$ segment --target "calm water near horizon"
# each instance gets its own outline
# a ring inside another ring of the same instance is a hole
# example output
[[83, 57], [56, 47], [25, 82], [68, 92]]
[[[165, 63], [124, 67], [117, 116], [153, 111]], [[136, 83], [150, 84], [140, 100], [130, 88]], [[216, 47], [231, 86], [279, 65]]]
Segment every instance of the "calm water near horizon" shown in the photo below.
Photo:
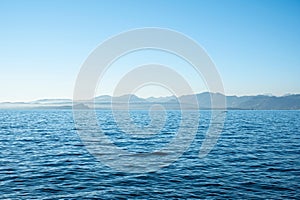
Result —
[[[217, 144], [208, 156], [199, 160], [198, 153], [207, 129], [210, 115], [209, 111], [200, 111], [201, 118], [198, 131], [195, 139], [186, 152], [174, 163], [156, 172], [137, 174], [119, 172], [105, 166], [87, 151], [76, 131], [71, 110], [0, 110], [0, 199], [95, 199], [128, 198], [132, 199], [183, 198], [202, 198], [215, 199], [226, 198], [242, 199], [246, 198], [265, 199], [300, 198], [300, 111], [228, 111], [224, 128]], [[124, 137], [119, 145], [132, 151], [151, 151], [159, 148], [173, 137], [180, 121], [180, 111], [168, 111], [164, 129], [156, 135], [154, 140], [135, 140]], [[121, 133], [116, 125], [112, 121], [111, 111], [97, 111], [98, 117], [109, 136], [118, 146], [118, 139]], [[149, 122], [149, 117], [147, 111], [132, 111], [132, 120], [141, 127]]]

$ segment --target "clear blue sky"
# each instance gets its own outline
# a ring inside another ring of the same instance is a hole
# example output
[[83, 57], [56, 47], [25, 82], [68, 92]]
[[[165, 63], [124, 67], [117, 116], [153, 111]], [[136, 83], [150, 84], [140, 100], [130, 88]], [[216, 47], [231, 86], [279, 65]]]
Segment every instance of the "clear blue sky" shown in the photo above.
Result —
[[145, 27], [159, 27], [173, 29], [183, 33], [191, 37], [204, 47], [215, 63], [222, 77], [226, 93], [239, 95], [271, 93], [277, 95], [282, 95], [288, 93], [300, 93], [300, 1], [253, 0], [227, 1], [202, 1], [150, 0], [135, 1], [131, 0], [84, 1], [51, 0], [47, 1], [28, 1], [0, 0], [0, 101], [25, 101], [43, 98], [72, 98], [74, 84], [81, 65], [93, 49], [104, 40], [111, 36], [130, 29]]

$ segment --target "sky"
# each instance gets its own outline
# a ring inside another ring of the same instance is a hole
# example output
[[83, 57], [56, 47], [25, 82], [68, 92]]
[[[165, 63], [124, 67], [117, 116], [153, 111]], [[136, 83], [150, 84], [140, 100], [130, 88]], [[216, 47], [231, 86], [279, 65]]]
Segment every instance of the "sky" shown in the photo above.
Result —
[[[224, 88], [227, 95], [250, 95], [263, 94], [284, 95], [290, 93], [300, 93], [300, 1], [286, 0], [241, 0], [237, 1], [227, 0], [194, 1], [170, 0], [159, 1], [155, 0], [120, 0], [92, 1], [66, 0], [30, 1], [0, 0], [0, 102], [7, 101], [28, 101], [46, 98], [72, 98], [76, 78], [83, 63], [94, 49], [106, 39], [125, 31], [138, 28], [149, 27], [160, 27], [174, 30], [184, 34], [193, 39], [204, 48], [213, 61], [223, 81]], [[206, 90], [205, 85], [192, 71], [186, 70], [189, 66], [175, 57], [158, 52], [149, 51], [133, 55], [129, 55], [118, 63], [114, 63], [98, 87], [96, 94], [112, 94], [113, 87], [125, 73], [137, 64], [148, 63], [152, 61], [170, 65], [191, 82], [191, 86], [195, 92], [201, 92]], [[144, 88], [137, 93], [141, 96], [165, 96], [171, 93], [163, 88]]]

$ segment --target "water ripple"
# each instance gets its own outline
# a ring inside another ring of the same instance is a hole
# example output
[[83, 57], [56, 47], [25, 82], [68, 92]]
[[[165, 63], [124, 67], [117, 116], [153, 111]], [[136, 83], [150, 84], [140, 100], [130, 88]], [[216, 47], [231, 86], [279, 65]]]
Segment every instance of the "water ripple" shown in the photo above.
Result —
[[[198, 152], [208, 127], [209, 111], [201, 112], [201, 120], [199, 124], [198, 134], [188, 150], [173, 164], [156, 172], [144, 174], [129, 174], [115, 171], [105, 166], [88, 153], [76, 132], [73, 122], [71, 111], [57, 110], [16, 111], [1, 110], [0, 118], [0, 199], [107, 199], [121, 198], [138, 199], [177, 198], [238, 199], [252, 198], [257, 199], [265, 199], [300, 198], [300, 111], [229, 111], [227, 117], [224, 130], [218, 143], [210, 154], [202, 159], [198, 159]], [[107, 111], [98, 111], [98, 115], [106, 133], [122, 147], [130, 149], [134, 152], [148, 152], [162, 147], [173, 137], [177, 129], [180, 116], [176, 111], [172, 111], [166, 125], [160, 134], [156, 134], [144, 140], [131, 137], [121, 132], [111, 118], [111, 113]], [[142, 123], [141, 128], [145, 125], [141, 119], [145, 119], [145, 113], [133, 113], [135, 123]]]

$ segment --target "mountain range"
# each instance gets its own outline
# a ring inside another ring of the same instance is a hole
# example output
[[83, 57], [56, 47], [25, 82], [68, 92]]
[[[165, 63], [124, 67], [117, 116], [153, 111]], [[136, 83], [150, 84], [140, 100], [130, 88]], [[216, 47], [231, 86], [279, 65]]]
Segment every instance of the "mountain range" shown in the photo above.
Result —
[[[117, 97], [114, 97], [107, 95], [98, 96], [89, 101], [74, 103], [74, 108], [81, 109], [88, 109], [93, 107], [97, 109], [111, 109], [112, 104], [114, 109], [126, 109], [127, 105], [131, 109], [148, 109], [154, 105], [160, 104], [166, 109], [178, 109], [182, 108], [187, 109], [194, 109], [198, 107], [192, 101], [195, 97], [194, 95], [185, 95], [178, 97], [174, 96], [160, 97], [141, 98], [135, 95], [129, 94]], [[247, 96], [227, 96], [217, 93], [202, 92], [204, 93], [195, 94], [199, 105], [200, 109], [210, 109], [211, 105], [211, 95], [217, 99], [226, 98], [227, 109], [259, 110], [300, 110], [300, 94], [294, 94], [282, 96], [263, 95]], [[4, 102], [0, 103], [0, 109], [71, 109], [73, 105], [72, 99], [41, 99], [36, 101], [26, 102]], [[223, 107], [218, 109], [224, 109]]]

